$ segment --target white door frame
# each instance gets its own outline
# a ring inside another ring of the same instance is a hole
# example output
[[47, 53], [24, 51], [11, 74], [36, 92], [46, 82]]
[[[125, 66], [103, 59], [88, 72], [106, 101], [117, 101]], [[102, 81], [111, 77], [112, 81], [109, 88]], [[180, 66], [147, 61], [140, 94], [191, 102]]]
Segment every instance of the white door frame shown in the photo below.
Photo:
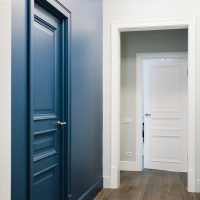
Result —
[[[142, 87], [143, 83], [142, 76], [143, 69], [142, 68], [142, 61], [146, 59], [150, 59], [169, 58], [183, 58], [188, 59], [188, 53], [186, 52], [166, 52], [162, 53], [137, 53], [136, 56], [136, 112], [135, 110], [136, 114], [136, 170], [138, 171], [142, 171], [142, 146], [143, 148], [142, 141], [143, 141], [142, 136], [142, 119], [143, 115], [142, 110]], [[187, 137], [188, 135], [188, 130], [187, 132]]]
[[195, 108], [196, 100], [195, 102], [196, 90], [196, 21], [193, 17], [192, 19], [182, 19], [160, 20], [145, 21], [133, 22], [126, 22], [112, 23], [111, 28], [111, 188], [118, 188], [120, 184], [120, 67], [121, 63], [120, 46], [120, 32], [137, 31], [160, 30], [177, 29], [188, 29], [188, 130], [189, 134], [188, 141], [188, 192], [195, 192], [195, 113]]

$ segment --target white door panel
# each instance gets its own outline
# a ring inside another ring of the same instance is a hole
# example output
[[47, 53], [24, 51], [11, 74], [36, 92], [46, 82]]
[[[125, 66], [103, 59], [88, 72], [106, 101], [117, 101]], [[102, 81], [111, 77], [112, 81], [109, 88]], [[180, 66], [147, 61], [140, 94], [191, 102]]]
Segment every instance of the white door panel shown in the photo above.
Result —
[[187, 171], [187, 59], [173, 58], [167, 59], [151, 59], [143, 61], [143, 81], [144, 89], [143, 93], [144, 99], [144, 113], [151, 114], [148, 116], [144, 115], [145, 129], [144, 158], [144, 167], [146, 168], [163, 170], [174, 171]]

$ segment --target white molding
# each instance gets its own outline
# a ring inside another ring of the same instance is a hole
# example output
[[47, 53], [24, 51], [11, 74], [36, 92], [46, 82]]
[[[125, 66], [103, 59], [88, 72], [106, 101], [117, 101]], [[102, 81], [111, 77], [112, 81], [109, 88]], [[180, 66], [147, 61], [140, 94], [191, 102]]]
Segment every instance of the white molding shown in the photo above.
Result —
[[137, 171], [136, 168], [136, 162], [134, 161], [120, 161], [120, 170], [123, 171]]
[[196, 190], [196, 178], [195, 169], [192, 169], [188, 168], [188, 183], [191, 183], [189, 184], [188, 185], [188, 191], [191, 192], [199, 192], [197, 191]]
[[103, 188], [110, 188], [111, 184], [111, 177], [109, 176], [104, 176], [103, 179]]
[[116, 189], [119, 187], [120, 179], [120, 171], [119, 166], [115, 167], [111, 167], [111, 188]]
[[191, 21], [188, 25], [188, 132], [190, 133], [188, 139], [188, 187], [188, 191], [191, 192], [195, 192], [195, 175], [196, 161], [195, 163], [196, 155], [196, 151], [195, 153], [196, 147], [196, 138], [195, 134], [196, 118], [196, 74], [197, 76], [196, 69], [196, 22], [195, 20], [191, 20]]
[[111, 145], [112, 152], [111, 159], [111, 188], [118, 188], [120, 184], [119, 161], [120, 163], [120, 141], [119, 143], [120, 137], [120, 66], [119, 68], [120, 62], [119, 64], [120, 56], [120, 32], [115, 30], [118, 30], [117, 26], [113, 25], [112, 26], [112, 39], [111, 37], [112, 47], [111, 72], [112, 76], [111, 81], [112, 88], [111, 93]]
[[196, 191], [194, 192], [200, 193], [200, 180], [196, 180]]
[[142, 136], [142, 128], [143, 130], [142, 123], [142, 103], [141, 105], [142, 99], [142, 91], [141, 84], [142, 86], [141, 79], [141, 75], [142, 77], [140, 66], [140, 61], [138, 55], [140, 54], [136, 54], [136, 163], [137, 169], [138, 171], [142, 171]]
[[[135, 31], [161, 30], [174, 29], [188, 29], [188, 94], [188, 105], [189, 103], [188, 112], [188, 130], [190, 130], [190, 137], [188, 137], [188, 169], [191, 169], [188, 173], [188, 191], [193, 192], [195, 191], [195, 177], [193, 174], [195, 174], [195, 107], [196, 103], [195, 101], [196, 85], [196, 18], [191, 18], [187, 19], [178, 19], [154, 20], [131, 22], [120, 22], [111, 24], [111, 187], [116, 188], [120, 185], [120, 175], [119, 171], [120, 159], [120, 58], [120, 32]], [[194, 173], [192, 174], [191, 170], [193, 171]]]
[[152, 53], [137, 53], [136, 56], [136, 165], [137, 171], [142, 171], [142, 127], [142, 83], [142, 61], [146, 59], [150, 59], [169, 58], [188, 58], [188, 53], [186, 52], [166, 52], [162, 53], [158, 52], [159, 53], [156, 52]]

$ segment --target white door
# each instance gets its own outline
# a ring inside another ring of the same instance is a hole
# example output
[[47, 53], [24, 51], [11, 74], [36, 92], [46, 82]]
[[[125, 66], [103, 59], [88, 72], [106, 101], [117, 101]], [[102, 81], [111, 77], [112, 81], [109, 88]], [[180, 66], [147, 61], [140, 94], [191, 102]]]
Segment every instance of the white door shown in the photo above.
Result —
[[183, 58], [175, 58], [143, 60], [142, 67], [143, 65], [143, 90], [144, 106], [143, 110], [144, 114], [145, 131], [144, 148], [144, 168], [163, 170], [181, 172], [187, 172], [187, 96], [188, 86], [187, 73], [187, 57]]

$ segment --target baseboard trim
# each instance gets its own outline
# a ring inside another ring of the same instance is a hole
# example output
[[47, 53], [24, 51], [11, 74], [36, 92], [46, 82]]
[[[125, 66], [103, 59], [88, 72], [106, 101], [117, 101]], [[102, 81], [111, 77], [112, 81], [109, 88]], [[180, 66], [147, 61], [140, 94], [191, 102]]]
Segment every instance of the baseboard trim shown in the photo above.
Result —
[[120, 170], [125, 171], [136, 171], [136, 162], [134, 161], [120, 161]]
[[93, 200], [96, 195], [102, 190], [103, 186], [103, 178], [102, 178], [96, 182], [93, 186], [80, 197], [79, 200]]
[[197, 186], [197, 181], [194, 180], [196, 179], [195, 170], [193, 169], [188, 169], [188, 192], [196, 192], [197, 187], [196, 184]]
[[111, 169], [111, 184], [110, 184], [112, 189], [117, 189], [119, 187], [120, 183], [120, 171], [118, 167], [114, 166], [112, 166]]
[[109, 176], [104, 176], [103, 179], [103, 188], [110, 188], [111, 186], [111, 177]]
[[195, 192], [200, 193], [200, 180], [196, 180], [196, 185]]

